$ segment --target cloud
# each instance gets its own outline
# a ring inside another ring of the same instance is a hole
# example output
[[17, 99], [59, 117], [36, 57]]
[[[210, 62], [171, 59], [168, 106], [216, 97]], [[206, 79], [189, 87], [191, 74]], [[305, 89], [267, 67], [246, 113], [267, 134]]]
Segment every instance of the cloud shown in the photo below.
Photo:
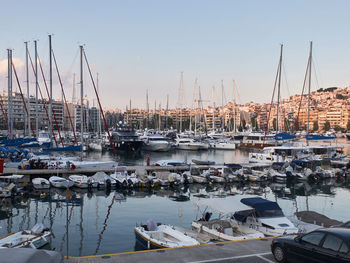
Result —
[[[8, 60], [6, 59], [0, 61], [0, 75], [6, 75], [8, 70]], [[12, 58], [12, 60], [15, 66], [17, 71], [23, 68], [24, 68], [25, 64], [24, 61], [19, 58]]]

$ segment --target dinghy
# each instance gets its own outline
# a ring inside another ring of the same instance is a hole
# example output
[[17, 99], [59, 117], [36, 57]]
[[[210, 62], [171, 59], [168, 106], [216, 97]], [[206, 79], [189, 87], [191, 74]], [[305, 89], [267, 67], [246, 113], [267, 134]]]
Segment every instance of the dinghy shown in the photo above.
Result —
[[51, 232], [44, 228], [43, 224], [38, 223], [30, 230], [26, 230], [15, 233], [12, 233], [0, 239], [0, 248], [23, 248], [21, 247], [35, 248], [33, 249], [39, 248], [47, 244], [48, 243], [48, 239], [51, 235]]
[[73, 187], [74, 184], [75, 183], [64, 178], [56, 176], [53, 176], [49, 178], [49, 181], [53, 187], [62, 188], [69, 188]]
[[38, 177], [39, 178], [36, 178], [32, 179], [32, 183], [34, 188], [38, 190], [45, 189], [49, 189], [50, 187], [50, 183], [47, 179]]
[[168, 225], [161, 224], [157, 226], [152, 220], [148, 220], [146, 225], [136, 226], [134, 230], [137, 241], [145, 247], [149, 249], [166, 248], [171, 248], [189, 246], [199, 245], [199, 242], [193, 238], [189, 236], [184, 234], [173, 227]]

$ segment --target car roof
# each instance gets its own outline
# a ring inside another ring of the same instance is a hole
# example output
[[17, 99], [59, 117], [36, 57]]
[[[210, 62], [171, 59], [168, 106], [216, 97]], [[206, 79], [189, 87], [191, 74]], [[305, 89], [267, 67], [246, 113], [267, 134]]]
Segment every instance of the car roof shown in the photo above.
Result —
[[336, 227], [332, 228], [326, 228], [315, 230], [317, 231], [327, 233], [331, 233], [340, 236], [344, 239], [350, 242], [350, 230], [349, 228], [341, 227]]

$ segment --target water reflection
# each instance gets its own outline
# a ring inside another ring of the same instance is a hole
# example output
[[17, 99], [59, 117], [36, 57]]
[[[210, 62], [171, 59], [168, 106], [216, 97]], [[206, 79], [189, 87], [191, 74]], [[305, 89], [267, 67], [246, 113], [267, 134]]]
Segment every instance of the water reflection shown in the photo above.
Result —
[[194, 184], [180, 187], [136, 190], [102, 190], [72, 189], [70, 199], [66, 201], [66, 191], [54, 188], [44, 192], [37, 191], [10, 199], [5, 199], [1, 202], [0, 215], [0, 236], [25, 229], [29, 229], [37, 222], [41, 222], [52, 230], [54, 237], [51, 238], [49, 248], [74, 256], [122, 252], [140, 249], [135, 245], [134, 230], [135, 223], [146, 222], [150, 217], [156, 221], [190, 228], [191, 223], [199, 214], [193, 203], [195, 199], [217, 197], [224, 198], [228, 196], [239, 199], [248, 196], [261, 196], [270, 200], [276, 200], [282, 208], [286, 215], [292, 215], [296, 212], [306, 210], [312, 210], [342, 221], [349, 219], [348, 208], [345, 201], [350, 197], [350, 184], [349, 179], [344, 181], [325, 180], [316, 184], [302, 183], [289, 183], [285, 184], [273, 183], [242, 183], [221, 185], [217, 184], [207, 185]]

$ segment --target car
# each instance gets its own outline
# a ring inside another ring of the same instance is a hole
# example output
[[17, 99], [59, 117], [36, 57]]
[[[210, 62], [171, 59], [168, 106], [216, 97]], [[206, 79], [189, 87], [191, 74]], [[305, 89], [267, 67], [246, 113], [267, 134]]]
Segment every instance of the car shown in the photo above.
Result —
[[276, 261], [280, 263], [289, 262], [296, 262], [300, 263], [304, 262], [311, 263], [315, 262], [322, 263], [322, 262], [329, 263], [338, 262], [336, 263], [350, 262], [350, 229], [342, 227], [336, 227], [332, 228], [324, 228], [313, 231], [306, 234], [295, 236], [287, 236], [275, 238], [272, 240], [271, 247], [272, 253]]

